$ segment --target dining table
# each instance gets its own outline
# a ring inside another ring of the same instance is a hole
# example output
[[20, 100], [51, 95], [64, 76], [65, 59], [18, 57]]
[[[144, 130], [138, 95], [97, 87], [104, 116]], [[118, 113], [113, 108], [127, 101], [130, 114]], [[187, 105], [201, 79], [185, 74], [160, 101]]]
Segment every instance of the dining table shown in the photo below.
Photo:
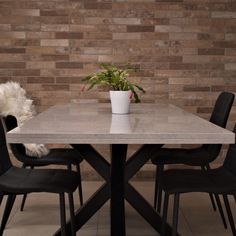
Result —
[[[62, 144], [69, 144], [79, 152], [84, 158], [105, 181], [98, 190], [76, 211], [75, 216], [76, 232], [110, 199], [110, 236], [126, 236], [125, 199], [157, 232], [161, 233], [161, 228], [162, 220], [161, 216], [154, 208], [130, 182], [132, 178], [150, 159], [154, 154], [156, 155], [163, 145], [170, 144], [229, 144], [234, 143], [235, 136], [232, 132], [217, 126], [204, 119], [181, 108], [171, 104], [162, 103], [144, 104], [146, 103], [131, 104], [129, 114], [112, 114], [110, 103], [69, 103], [67, 104], [55, 105], [39, 114], [27, 122], [22, 126], [14, 129], [7, 133], [7, 143], [14, 143]], [[93, 144], [110, 145], [110, 160], [108, 160], [94, 148]], [[129, 144], [139, 144], [137, 150], [129, 157], [127, 157], [127, 150]], [[66, 235], [71, 235], [70, 221], [68, 220], [66, 227]], [[167, 225], [166, 235], [171, 235], [172, 229], [170, 225]], [[62, 234], [60, 228], [53, 234], [58, 236]]]

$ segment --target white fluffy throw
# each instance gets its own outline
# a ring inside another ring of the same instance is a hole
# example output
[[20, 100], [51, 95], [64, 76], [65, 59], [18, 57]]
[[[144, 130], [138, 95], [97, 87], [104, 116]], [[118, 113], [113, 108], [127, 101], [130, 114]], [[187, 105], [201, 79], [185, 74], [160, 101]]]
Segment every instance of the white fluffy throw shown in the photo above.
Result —
[[[18, 84], [20, 83], [12, 82], [6, 82], [8, 83], [0, 84], [0, 115], [3, 116], [12, 115], [16, 117], [18, 124], [18, 126], [22, 126], [24, 122], [32, 118], [36, 113], [34, 105], [32, 100], [27, 98], [26, 95], [26, 91]], [[49, 151], [44, 145], [40, 144], [24, 144], [24, 145], [26, 149], [26, 154], [30, 156], [39, 157], [40, 157], [49, 153]]]

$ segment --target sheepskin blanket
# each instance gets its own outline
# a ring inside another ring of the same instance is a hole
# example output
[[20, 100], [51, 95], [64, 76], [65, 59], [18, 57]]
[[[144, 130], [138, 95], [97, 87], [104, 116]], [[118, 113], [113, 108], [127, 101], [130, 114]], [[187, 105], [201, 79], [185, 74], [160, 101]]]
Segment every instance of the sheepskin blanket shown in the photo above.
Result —
[[[18, 84], [20, 83], [12, 82], [6, 82], [8, 83], [0, 84], [0, 115], [4, 117], [8, 115], [12, 115], [16, 117], [18, 124], [19, 127], [23, 125], [25, 121], [26, 121], [32, 118], [36, 113], [34, 105], [32, 100], [27, 98], [26, 95], [26, 91]], [[39, 157], [46, 155], [50, 152], [49, 151], [44, 145], [40, 144], [24, 144], [26, 150], [26, 154], [30, 156]]]

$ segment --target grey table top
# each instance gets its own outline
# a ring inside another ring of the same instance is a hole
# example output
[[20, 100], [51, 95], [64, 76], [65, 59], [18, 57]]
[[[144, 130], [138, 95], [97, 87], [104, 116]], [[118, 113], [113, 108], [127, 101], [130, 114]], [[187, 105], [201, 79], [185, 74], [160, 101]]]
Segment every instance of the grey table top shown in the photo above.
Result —
[[219, 127], [199, 117], [173, 105], [163, 104], [131, 104], [131, 109], [129, 115], [112, 115], [110, 104], [103, 104], [99, 103], [89, 104], [72, 104], [57, 105], [43, 112], [34, 118], [27, 122], [21, 127], [8, 132], [6, 140], [10, 143], [73, 143], [106, 144], [162, 144], [189, 144], [220, 143], [225, 144], [234, 143], [235, 134], [225, 129]]

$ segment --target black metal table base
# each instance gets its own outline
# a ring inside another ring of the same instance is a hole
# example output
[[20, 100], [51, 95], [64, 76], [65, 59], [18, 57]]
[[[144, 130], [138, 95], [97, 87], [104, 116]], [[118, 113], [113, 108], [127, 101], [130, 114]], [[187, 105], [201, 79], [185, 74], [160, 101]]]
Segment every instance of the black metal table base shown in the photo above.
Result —
[[[161, 226], [162, 222], [161, 217], [147, 201], [142, 196], [129, 182], [129, 181], [149, 159], [155, 146], [155, 152], [157, 149], [157, 145], [144, 145], [126, 161], [127, 151], [127, 144], [111, 144], [111, 164], [109, 164], [90, 144], [74, 144], [73, 147], [77, 149], [87, 162], [103, 177], [106, 182], [92, 195], [76, 213], [75, 219], [76, 231], [78, 231], [110, 198], [111, 205], [110, 209], [111, 213], [111, 236], [126, 236], [125, 223], [125, 206], [124, 201], [127, 200], [132, 207], [158, 232], [161, 233]], [[66, 235], [71, 235], [71, 231], [70, 222], [67, 222], [66, 227]], [[171, 235], [171, 227], [167, 225], [166, 235]], [[58, 236], [62, 234], [60, 228], [54, 235]]]

